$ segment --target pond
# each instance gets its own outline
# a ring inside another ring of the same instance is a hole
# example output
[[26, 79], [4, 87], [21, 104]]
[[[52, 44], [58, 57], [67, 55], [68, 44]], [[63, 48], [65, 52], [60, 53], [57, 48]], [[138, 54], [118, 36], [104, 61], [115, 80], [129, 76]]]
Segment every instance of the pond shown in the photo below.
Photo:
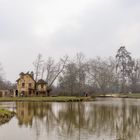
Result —
[[60, 103], [52, 102], [54, 103], [40, 102], [17, 102], [9, 103], [11, 102], [0, 103], [0, 105], [9, 110], [13, 110], [17, 113], [15, 117], [11, 119], [11, 121], [5, 124], [0, 126], [0, 140], [140, 140], [140, 99], [126, 99], [104, 98], [98, 98], [95, 102], [80, 102], [74, 103], [70, 102], [64, 103]]

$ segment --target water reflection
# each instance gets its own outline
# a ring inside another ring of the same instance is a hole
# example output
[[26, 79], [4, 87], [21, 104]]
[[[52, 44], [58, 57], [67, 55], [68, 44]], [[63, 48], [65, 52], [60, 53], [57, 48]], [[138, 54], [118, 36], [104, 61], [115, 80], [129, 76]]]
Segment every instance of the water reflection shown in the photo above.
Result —
[[85, 103], [47, 103], [43, 102], [39, 103], [31, 102], [30, 103], [26, 102], [17, 102], [15, 106], [16, 106], [16, 110], [17, 114], [16, 117], [18, 121], [17, 127], [22, 128], [23, 126], [26, 128], [30, 128], [30, 131], [34, 131], [36, 136], [36, 140], [46, 140], [46, 136], [50, 140], [67, 140], [71, 139], [76, 140], [117, 140], [140, 140], [140, 105], [139, 100], [119, 99], [102, 99], [102, 101], [99, 99], [98, 101]]

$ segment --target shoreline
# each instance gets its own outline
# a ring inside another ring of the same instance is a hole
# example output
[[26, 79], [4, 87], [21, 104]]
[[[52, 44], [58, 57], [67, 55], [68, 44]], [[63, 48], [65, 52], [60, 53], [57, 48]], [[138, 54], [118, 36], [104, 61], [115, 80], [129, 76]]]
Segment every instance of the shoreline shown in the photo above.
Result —
[[95, 99], [96, 98], [87, 97], [83, 97], [67, 96], [60, 96], [56, 97], [2, 97], [0, 98], [0, 102], [75, 102], [90, 101], [94, 101]]
[[140, 93], [135, 93], [127, 94], [123, 94], [119, 93], [121, 94], [108, 94], [104, 95], [102, 94], [98, 95], [94, 95], [91, 97], [96, 98], [123, 98], [136, 99], [140, 99]]
[[8, 122], [12, 119], [15, 114], [14, 112], [4, 109], [0, 108], [0, 125], [4, 124]]

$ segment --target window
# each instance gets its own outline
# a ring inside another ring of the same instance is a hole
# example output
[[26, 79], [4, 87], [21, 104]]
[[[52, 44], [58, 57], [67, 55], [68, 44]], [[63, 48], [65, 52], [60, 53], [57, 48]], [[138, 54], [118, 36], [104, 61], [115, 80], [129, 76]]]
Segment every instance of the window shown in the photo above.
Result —
[[44, 87], [44, 85], [41, 85], [42, 90]]
[[22, 88], [26, 87], [25, 86], [25, 83], [22, 83]]
[[29, 82], [29, 88], [33, 87], [32, 86], [31, 82], [30, 84]]
[[29, 89], [29, 95], [33, 94], [32, 93], [31, 89], [30, 91]]
[[3, 92], [0, 92], [0, 96], [1, 98], [3, 94], [1, 93]]

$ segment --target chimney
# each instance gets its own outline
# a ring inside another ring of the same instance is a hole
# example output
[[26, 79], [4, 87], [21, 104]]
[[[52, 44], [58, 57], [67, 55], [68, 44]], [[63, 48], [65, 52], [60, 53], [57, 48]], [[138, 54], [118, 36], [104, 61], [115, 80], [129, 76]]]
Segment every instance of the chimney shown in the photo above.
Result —
[[22, 71], [19, 75], [20, 75], [20, 78], [22, 78], [24, 74]]
[[34, 80], [34, 72], [32, 70], [30, 74], [31, 75]]

